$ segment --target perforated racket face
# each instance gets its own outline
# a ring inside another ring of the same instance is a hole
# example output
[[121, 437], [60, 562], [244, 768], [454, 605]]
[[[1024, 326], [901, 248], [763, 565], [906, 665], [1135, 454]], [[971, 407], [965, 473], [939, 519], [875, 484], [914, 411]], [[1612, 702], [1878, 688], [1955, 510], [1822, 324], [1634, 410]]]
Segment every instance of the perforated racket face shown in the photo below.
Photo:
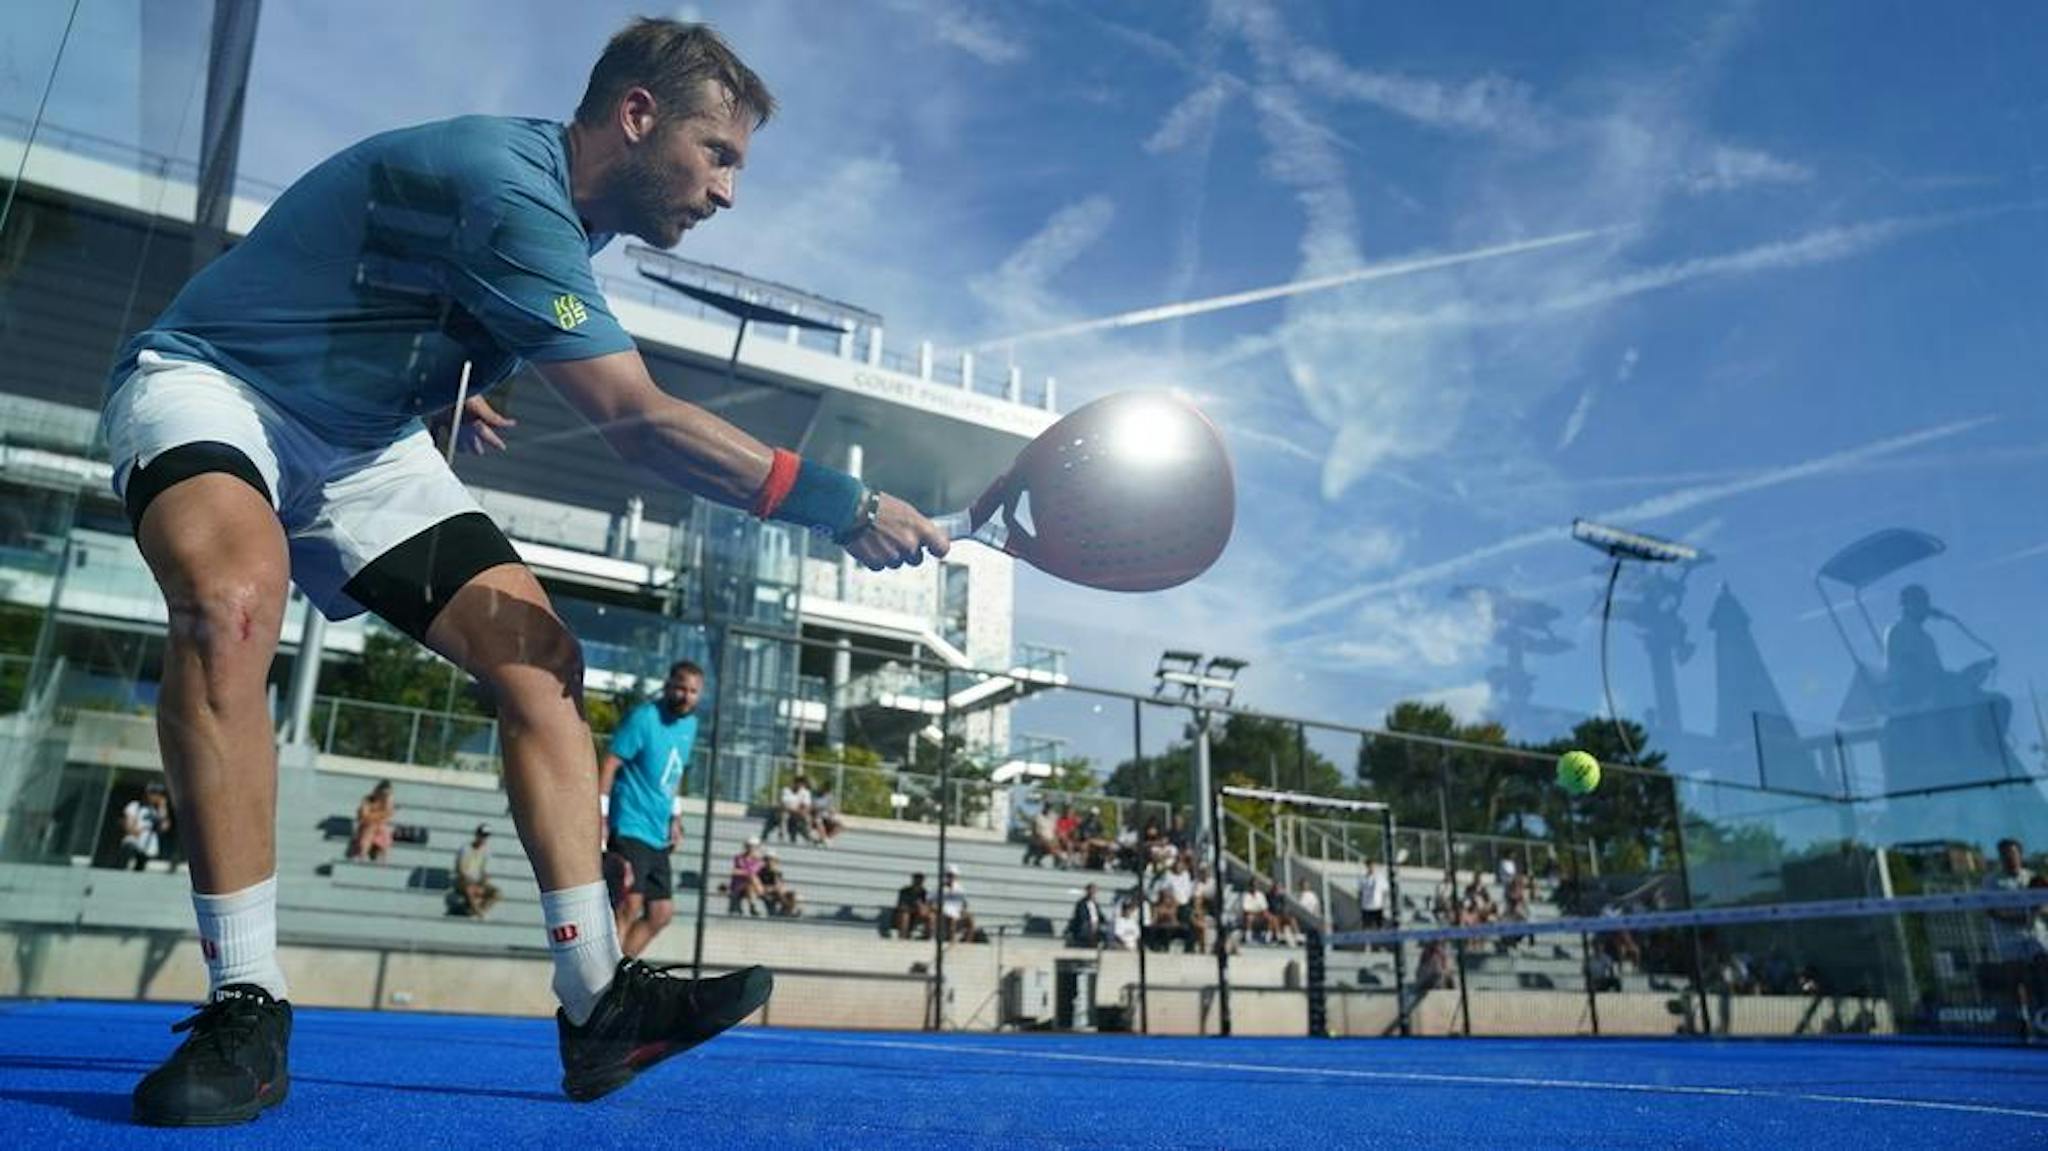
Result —
[[1234, 473], [1220, 435], [1198, 409], [1164, 392], [1131, 392], [1105, 397], [1068, 414], [1025, 447], [1004, 479], [990, 490], [1010, 528], [1003, 549], [1054, 576], [1096, 588], [1132, 592], [1158, 590], [1186, 582], [1209, 568], [1225, 548], [1235, 523]]

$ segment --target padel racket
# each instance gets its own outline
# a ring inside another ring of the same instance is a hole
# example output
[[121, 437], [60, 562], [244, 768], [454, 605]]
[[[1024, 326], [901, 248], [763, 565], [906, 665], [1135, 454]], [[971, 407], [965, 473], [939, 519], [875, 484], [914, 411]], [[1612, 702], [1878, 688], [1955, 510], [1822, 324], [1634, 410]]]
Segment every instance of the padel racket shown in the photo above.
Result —
[[1211, 566], [1226, 546], [1234, 525], [1235, 498], [1233, 468], [1218, 431], [1197, 408], [1165, 392], [1127, 392], [1104, 397], [1069, 413], [1027, 445], [1009, 468], [966, 510], [934, 519], [955, 540], [970, 539], [1008, 553], [1057, 578], [1104, 590], [1139, 592], [1169, 588], [1195, 578]]

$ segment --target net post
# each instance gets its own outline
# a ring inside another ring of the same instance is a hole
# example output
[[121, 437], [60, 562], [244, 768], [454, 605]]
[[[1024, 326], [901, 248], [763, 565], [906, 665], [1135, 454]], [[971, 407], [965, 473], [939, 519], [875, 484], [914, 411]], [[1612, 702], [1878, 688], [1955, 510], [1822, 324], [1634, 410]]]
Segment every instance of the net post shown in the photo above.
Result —
[[701, 980], [707, 925], [707, 903], [710, 886], [711, 846], [716, 814], [716, 796], [721, 755], [726, 738], [726, 726], [723, 722], [725, 700], [728, 693], [728, 653], [734, 638], [730, 626], [718, 629], [718, 649], [715, 661], [714, 699], [711, 718], [711, 751], [707, 764], [705, 782], [705, 814], [700, 836], [700, 866], [698, 878], [697, 907], [692, 956], [692, 976]]
[[1142, 835], [1144, 795], [1146, 788], [1142, 732], [1143, 701], [1132, 698], [1133, 738], [1133, 763], [1136, 775], [1136, 795], [1133, 810], [1135, 841], [1139, 848], [1137, 896], [1140, 938], [1137, 945], [1138, 983], [1138, 1026], [1140, 1034], [1149, 1035], [1149, 987], [1146, 954], [1148, 950], [1145, 929], [1149, 920], [1149, 907], [1144, 889], [1145, 876], [1150, 860], [1143, 856], [1144, 842]]
[[1227, 880], [1224, 865], [1221, 789], [1212, 787], [1207, 797], [1210, 807], [1210, 827], [1214, 877], [1217, 894], [1217, 906], [1212, 910], [1216, 931], [1215, 951], [1217, 967], [1220, 1036], [1228, 1038], [1232, 1033], [1228, 957], [1227, 931], [1223, 915], [1224, 893]]
[[[1395, 843], [1396, 822], [1391, 803], [1382, 809], [1383, 853], [1387, 869], [1388, 913], [1385, 924], [1393, 930], [1399, 931], [1401, 924], [1401, 900]], [[1407, 994], [1404, 952], [1397, 942], [1392, 948], [1393, 954], [1398, 1029], [1401, 1036], [1408, 1037], [1412, 1035], [1411, 1014]]]
[[[1565, 809], [1565, 830], [1566, 872], [1576, 893], [1582, 898], [1585, 890], [1583, 873], [1580, 869], [1577, 836], [1577, 809], [1572, 797], [1566, 793], [1562, 799]], [[1582, 930], [1579, 934], [1581, 945], [1581, 966], [1582, 982], [1587, 1002], [1588, 1018], [1592, 1033], [1596, 1038], [1601, 1032], [1597, 996], [1592, 977], [1593, 943], [1590, 934]]]
[[[938, 795], [937, 875], [940, 888], [938, 906], [933, 908], [934, 974], [930, 997], [929, 1030], [942, 1031], [944, 1027], [945, 963], [951, 929], [944, 914], [945, 883], [948, 860], [948, 825], [952, 816], [950, 792], [952, 705], [952, 670], [950, 666], [942, 669], [942, 705]], [[962, 915], [968, 915], [967, 906], [963, 903]]]
[[[1450, 753], [1449, 748], [1439, 748], [1439, 783], [1437, 797], [1445, 850], [1445, 872], [1450, 890], [1450, 905], [1455, 908], [1458, 901], [1455, 843], [1448, 814], [1449, 771]], [[1452, 941], [1458, 976], [1458, 989], [1463, 1033], [1469, 1038], [1471, 1031], [1468, 972], [1466, 966], [1465, 942], [1461, 939]]]
[[[1678, 779], [1675, 775], [1667, 777], [1670, 785], [1671, 804], [1681, 896], [1685, 909], [1690, 911], [1695, 909], [1690, 883]], [[1705, 966], [1698, 927], [1694, 926], [1689, 932], [1694, 984], [1699, 1001], [1702, 1023], [1702, 1033], [1709, 1036], [1713, 1035], [1713, 1024], [1705, 979]]]

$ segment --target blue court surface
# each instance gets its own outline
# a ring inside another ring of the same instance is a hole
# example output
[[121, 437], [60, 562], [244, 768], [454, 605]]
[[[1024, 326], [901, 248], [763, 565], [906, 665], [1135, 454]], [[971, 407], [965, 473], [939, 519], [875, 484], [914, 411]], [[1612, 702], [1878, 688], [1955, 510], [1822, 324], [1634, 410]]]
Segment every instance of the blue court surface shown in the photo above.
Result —
[[290, 1099], [251, 1125], [218, 1131], [151, 1131], [127, 1123], [129, 1087], [171, 1047], [180, 1008], [150, 1004], [0, 1002], [0, 1127], [15, 1147], [344, 1147], [771, 1148], [1290, 1148], [1777, 1148], [2048, 1148], [2048, 1053], [2020, 1049], [1825, 1042], [1187, 1039], [1088, 1036], [872, 1034], [743, 1029], [662, 1066], [598, 1104], [573, 1105], [558, 1094], [552, 1024], [546, 1021], [322, 1010], [298, 1013]]

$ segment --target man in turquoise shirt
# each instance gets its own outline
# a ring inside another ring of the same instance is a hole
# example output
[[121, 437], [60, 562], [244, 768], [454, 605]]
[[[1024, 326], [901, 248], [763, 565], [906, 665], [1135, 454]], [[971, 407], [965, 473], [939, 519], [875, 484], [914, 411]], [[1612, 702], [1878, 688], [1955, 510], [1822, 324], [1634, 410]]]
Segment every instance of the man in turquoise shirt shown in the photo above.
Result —
[[507, 423], [481, 395], [526, 362], [623, 457], [702, 497], [825, 532], [869, 568], [895, 567], [946, 551], [947, 536], [910, 505], [754, 437], [659, 388], [599, 292], [589, 256], [618, 233], [667, 249], [716, 212], [732, 209], [753, 134], [775, 110], [768, 88], [714, 31], [697, 23], [635, 20], [607, 44], [569, 124], [472, 116], [378, 135], [321, 163], [281, 194], [247, 236], [198, 275], [120, 357], [102, 420], [115, 484], [168, 610], [157, 728], [169, 786], [180, 816], [210, 992], [183, 1045], [138, 1084], [131, 1103], [138, 1122], [184, 1126], [243, 1122], [286, 1099], [291, 1010], [276, 944], [276, 752], [266, 694], [290, 582], [330, 619], [372, 611], [479, 680], [499, 706], [506, 796], [538, 884], [553, 974], [563, 1091], [583, 1102], [622, 1088], [642, 1071], [735, 1025], [767, 1001], [773, 977], [758, 967], [699, 982], [622, 956], [601, 868], [595, 748], [582, 709], [582, 652], [533, 574], [447, 466], [421, 419], [446, 409], [457, 440], [481, 451]]
[[670, 666], [660, 699], [644, 702], [628, 713], [615, 731], [600, 769], [599, 792], [602, 814], [608, 819], [609, 849], [631, 866], [631, 878], [626, 890], [613, 894], [623, 954], [637, 958], [674, 916], [670, 854], [682, 840], [680, 787], [693, 750], [699, 723], [695, 711], [704, 684], [703, 669], [687, 659]]

